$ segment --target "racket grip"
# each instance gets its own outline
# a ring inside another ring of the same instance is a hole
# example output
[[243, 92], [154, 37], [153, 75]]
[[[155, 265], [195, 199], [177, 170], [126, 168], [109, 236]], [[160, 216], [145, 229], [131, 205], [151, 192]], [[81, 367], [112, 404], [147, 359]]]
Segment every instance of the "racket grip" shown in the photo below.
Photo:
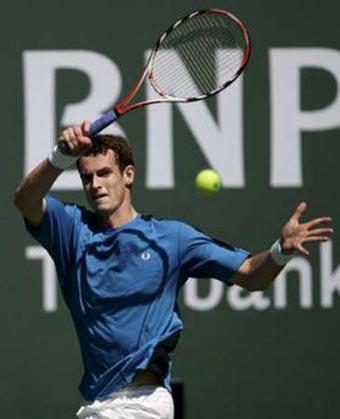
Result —
[[[90, 137], [95, 135], [112, 123], [117, 119], [118, 119], [119, 115], [115, 112], [111, 110], [111, 111], [108, 112], [104, 114], [93, 122], [90, 127], [89, 135]], [[66, 142], [62, 140], [61, 139], [58, 143], [58, 148], [62, 154], [67, 155], [69, 155], [69, 151], [68, 146]]]
[[91, 125], [89, 133], [90, 137], [95, 135], [101, 131], [106, 127], [115, 121], [120, 116], [114, 111], [112, 110], [104, 114], [93, 122]]

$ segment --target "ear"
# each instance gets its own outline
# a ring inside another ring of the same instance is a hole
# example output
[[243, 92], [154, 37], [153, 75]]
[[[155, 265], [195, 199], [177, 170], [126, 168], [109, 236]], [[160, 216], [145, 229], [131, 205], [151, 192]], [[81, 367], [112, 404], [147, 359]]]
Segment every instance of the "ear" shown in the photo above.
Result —
[[132, 184], [134, 180], [135, 169], [134, 166], [130, 165], [126, 166], [123, 173], [125, 179], [125, 183], [127, 187], [128, 186]]

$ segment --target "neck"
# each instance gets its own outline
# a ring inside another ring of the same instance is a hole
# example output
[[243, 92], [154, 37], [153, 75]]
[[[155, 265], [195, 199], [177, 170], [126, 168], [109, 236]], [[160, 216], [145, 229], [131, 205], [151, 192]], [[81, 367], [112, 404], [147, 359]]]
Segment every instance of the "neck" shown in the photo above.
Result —
[[120, 207], [117, 208], [113, 213], [108, 216], [98, 215], [99, 222], [102, 227], [107, 228], [117, 228], [131, 221], [136, 218], [137, 214], [138, 214], [134, 207], [133, 207], [131, 202], [123, 202]]

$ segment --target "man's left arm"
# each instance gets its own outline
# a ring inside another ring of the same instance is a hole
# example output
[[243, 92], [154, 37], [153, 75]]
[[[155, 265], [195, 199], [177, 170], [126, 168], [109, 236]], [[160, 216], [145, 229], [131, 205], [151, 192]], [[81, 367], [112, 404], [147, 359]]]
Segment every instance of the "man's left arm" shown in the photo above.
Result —
[[325, 216], [316, 218], [304, 223], [299, 219], [306, 210], [307, 204], [303, 202], [299, 204], [294, 213], [282, 229], [280, 238], [269, 250], [258, 253], [244, 261], [237, 272], [229, 279], [230, 283], [238, 285], [250, 291], [258, 291], [266, 289], [282, 270], [291, 258], [297, 253], [299, 253], [305, 256], [309, 256], [309, 252], [305, 247], [305, 243], [320, 242], [325, 242], [334, 231], [332, 227], [323, 227], [319, 225], [333, 221], [330, 217]]

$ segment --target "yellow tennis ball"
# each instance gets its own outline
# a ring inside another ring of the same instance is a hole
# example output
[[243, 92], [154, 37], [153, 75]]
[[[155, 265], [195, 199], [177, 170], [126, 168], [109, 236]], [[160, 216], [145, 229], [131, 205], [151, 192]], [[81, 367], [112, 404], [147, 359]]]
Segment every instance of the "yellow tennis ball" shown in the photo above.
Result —
[[206, 193], [215, 193], [219, 191], [221, 187], [221, 181], [220, 177], [217, 172], [211, 169], [206, 169], [199, 172], [196, 177], [196, 187], [197, 187], [199, 191]]

